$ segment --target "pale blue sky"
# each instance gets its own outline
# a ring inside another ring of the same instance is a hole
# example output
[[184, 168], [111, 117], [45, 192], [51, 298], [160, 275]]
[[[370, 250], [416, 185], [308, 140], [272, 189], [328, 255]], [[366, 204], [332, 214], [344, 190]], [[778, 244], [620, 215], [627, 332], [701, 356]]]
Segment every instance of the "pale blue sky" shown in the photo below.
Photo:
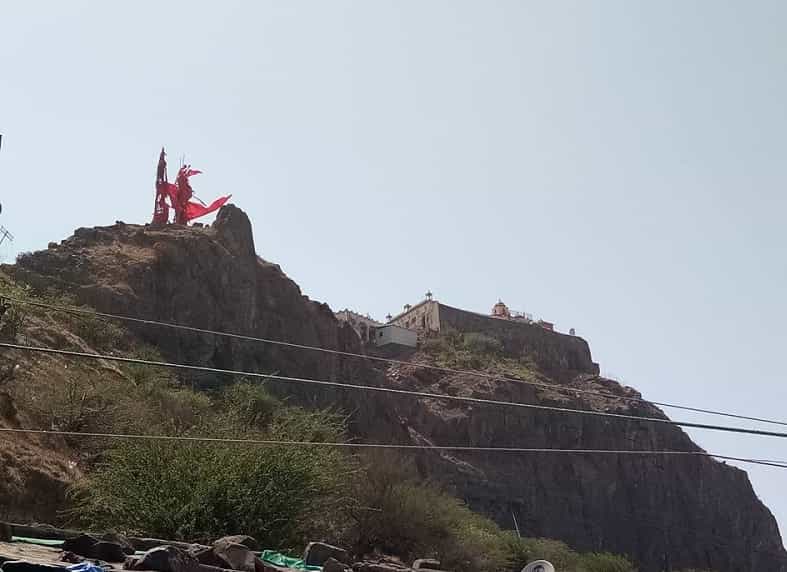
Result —
[[[83, 226], [148, 221], [152, 210], [155, 163], [159, 146], [166, 144], [173, 163], [183, 154], [206, 173], [193, 181], [197, 194], [206, 200], [228, 191], [253, 220], [258, 253], [280, 265], [313, 298], [381, 317], [432, 290], [441, 302], [484, 312], [498, 299], [584, 335], [602, 369], [656, 399], [783, 419], [787, 274], [783, 257], [787, 135], [787, 4], [783, 2], [659, 1], [504, 2], [500, 1], [151, 2], [5, 1], [0, 2], [0, 131], [5, 135], [0, 156], [0, 222], [16, 234], [15, 250], [37, 250]], [[784, 440], [692, 432], [700, 445], [721, 454], [787, 459]], [[748, 467], [756, 490], [784, 525], [787, 521], [783, 471]]]

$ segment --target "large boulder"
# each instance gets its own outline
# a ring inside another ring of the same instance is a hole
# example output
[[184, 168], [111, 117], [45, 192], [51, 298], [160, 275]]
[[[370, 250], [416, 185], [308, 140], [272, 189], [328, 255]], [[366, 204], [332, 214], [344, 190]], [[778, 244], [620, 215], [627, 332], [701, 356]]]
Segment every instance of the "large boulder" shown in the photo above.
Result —
[[322, 566], [329, 558], [333, 558], [338, 561], [347, 564], [351, 561], [349, 553], [345, 550], [339, 547], [320, 542], [310, 542], [307, 546], [304, 553], [303, 560], [306, 565], [315, 566]]
[[256, 557], [254, 553], [245, 546], [231, 541], [227, 538], [222, 538], [215, 542], [213, 548], [215, 555], [229, 563], [231, 569], [243, 572], [255, 572], [256, 567], [255, 562]]
[[100, 539], [102, 541], [112, 542], [121, 546], [125, 554], [132, 555], [136, 552], [129, 539], [122, 535], [115, 533], [106, 533], [101, 536]]
[[345, 564], [340, 562], [334, 558], [330, 556], [323, 565], [323, 572], [346, 572], [351, 569]]
[[93, 548], [99, 541], [99, 539], [89, 534], [81, 534], [72, 538], [68, 538], [63, 542], [62, 549], [64, 551], [71, 552], [80, 556], [92, 558], [93, 556]]
[[64, 552], [69, 552], [81, 556], [93, 559], [116, 563], [123, 562], [128, 554], [133, 554], [134, 550], [126, 540], [116, 535], [109, 534], [100, 539], [88, 534], [81, 534], [73, 538], [69, 538], [64, 541], [62, 548]]
[[101, 540], [96, 543], [91, 549], [90, 558], [113, 563], [120, 563], [125, 561], [127, 555], [123, 546], [119, 543]]
[[222, 556], [217, 554], [212, 547], [200, 545], [195, 545], [187, 551], [201, 564], [224, 569], [232, 569], [231, 563]]
[[231, 543], [238, 544], [242, 545], [246, 547], [250, 550], [256, 552], [260, 552], [261, 548], [257, 540], [251, 536], [245, 535], [235, 535], [231, 536], [227, 536], [220, 539], [216, 542], [226, 541]]
[[141, 570], [161, 572], [197, 572], [200, 568], [200, 564], [194, 557], [184, 550], [170, 545], [166, 545], [151, 549], [141, 556], [132, 556], [126, 559], [123, 567], [127, 570]]

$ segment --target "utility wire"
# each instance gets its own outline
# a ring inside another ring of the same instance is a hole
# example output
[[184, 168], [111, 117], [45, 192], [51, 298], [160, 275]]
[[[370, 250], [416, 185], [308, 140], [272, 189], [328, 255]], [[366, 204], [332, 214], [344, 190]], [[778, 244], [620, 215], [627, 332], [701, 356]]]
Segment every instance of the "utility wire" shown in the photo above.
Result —
[[554, 406], [493, 400], [472, 397], [433, 393], [383, 387], [359, 385], [342, 382], [267, 374], [202, 366], [91, 353], [1, 342], [0, 347], [11, 349], [68, 356], [81, 358], [147, 365], [173, 369], [252, 377], [279, 381], [301, 383], [349, 389], [411, 396], [488, 405], [504, 406], [562, 413], [571, 413], [583, 415], [656, 423], [685, 427], [754, 435], [787, 438], [787, 433], [768, 431], [756, 429], [725, 426], [671, 420], [667, 418], [658, 418]]
[[261, 446], [282, 446], [323, 447], [357, 449], [431, 450], [436, 451], [470, 452], [579, 454], [597, 455], [666, 456], [704, 457], [771, 466], [779, 468], [787, 468], [787, 461], [742, 458], [699, 451], [659, 450], [572, 449], [556, 448], [489, 447], [475, 446], [455, 446], [337, 442], [247, 439], [215, 437], [157, 435], [143, 434], [128, 434], [11, 428], [0, 428], [0, 433], [21, 433], [28, 434], [136, 440], [154, 440], [188, 442], [237, 444]]
[[608, 398], [655, 405], [662, 407], [756, 422], [787, 426], [787, 421], [783, 421], [739, 414], [717, 410], [689, 406], [666, 402], [652, 401], [639, 397], [623, 396], [608, 392], [588, 389], [572, 388], [550, 383], [519, 379], [471, 370], [464, 370], [362, 354], [302, 344], [195, 327], [180, 324], [107, 313], [82, 308], [62, 306], [4, 296], [2, 297], [12, 302], [70, 313], [87, 315], [142, 324], [159, 326], [193, 332], [300, 349], [316, 351], [342, 356], [366, 359], [403, 366], [415, 367], [448, 373], [470, 375], [488, 379], [514, 382], [569, 393], [593, 395]]

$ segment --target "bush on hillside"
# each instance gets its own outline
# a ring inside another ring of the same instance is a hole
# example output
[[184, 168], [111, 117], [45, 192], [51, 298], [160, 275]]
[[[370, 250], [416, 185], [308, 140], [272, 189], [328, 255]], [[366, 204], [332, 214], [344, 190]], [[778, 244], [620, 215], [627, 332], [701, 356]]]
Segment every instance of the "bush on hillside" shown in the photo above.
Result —
[[497, 355], [503, 353], [503, 345], [501, 341], [491, 336], [481, 333], [468, 333], [463, 335], [463, 345], [469, 352], [491, 355]]
[[10, 303], [0, 299], [0, 340], [11, 342], [15, 341], [22, 329], [26, 318], [26, 313], [16, 305]]
[[491, 370], [502, 375], [511, 376], [523, 379], [531, 379], [537, 375], [537, 368], [531, 356], [524, 355], [516, 356], [506, 352], [502, 342], [493, 336], [476, 332], [462, 333], [455, 330], [449, 330], [428, 338], [421, 344], [421, 349], [431, 357], [437, 365], [444, 367], [472, 370]]
[[506, 532], [508, 547], [511, 553], [511, 561], [513, 565], [513, 569], [520, 570], [528, 563], [539, 559], [545, 559], [552, 563], [557, 570], [567, 572], [635, 572], [637, 568], [625, 557], [609, 553], [578, 553], [562, 542], [556, 540], [539, 538], [519, 538], [514, 533]]
[[[115, 445], [86, 481], [74, 490], [75, 509], [70, 514], [97, 528], [107, 527], [129, 533], [147, 534], [182, 540], [206, 540], [228, 534], [251, 534], [267, 547], [285, 549], [300, 546], [317, 526], [323, 526], [320, 515], [338, 512], [348, 497], [344, 493], [349, 464], [341, 451], [328, 447], [252, 446], [243, 444], [170, 442], [169, 441], [123, 443]], [[216, 425], [217, 418], [205, 419], [205, 434], [247, 439], [308, 440], [343, 440], [343, 425], [331, 414], [311, 414], [295, 408], [279, 408], [264, 431], [248, 429], [248, 418], [232, 417], [233, 403], [217, 403], [223, 424]]]
[[579, 569], [583, 572], [635, 572], [636, 569], [630, 561], [622, 556], [604, 552], [605, 553], [589, 553], [581, 555], [579, 561]]
[[267, 392], [261, 384], [250, 381], [243, 381], [233, 384], [223, 390], [223, 403], [226, 410], [233, 422], [240, 423], [249, 428], [263, 429], [269, 426], [273, 420], [275, 413], [282, 405], [278, 400]]
[[473, 512], [458, 499], [442, 492], [432, 486], [415, 483], [416, 473], [412, 464], [400, 457], [385, 452], [366, 456], [365, 469], [356, 485], [355, 496], [358, 502], [353, 512], [356, 525], [351, 535], [357, 552], [363, 553], [378, 550], [408, 559], [426, 556], [435, 556], [449, 569], [460, 571], [500, 570], [506, 568], [509, 562], [509, 550], [499, 528], [490, 520]]

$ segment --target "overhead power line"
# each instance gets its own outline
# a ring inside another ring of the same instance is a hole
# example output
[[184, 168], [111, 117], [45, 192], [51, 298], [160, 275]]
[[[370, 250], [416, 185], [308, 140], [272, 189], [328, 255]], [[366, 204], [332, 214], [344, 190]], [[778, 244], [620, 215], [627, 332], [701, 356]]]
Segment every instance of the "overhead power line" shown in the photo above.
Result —
[[0, 347], [26, 351], [63, 355], [80, 358], [130, 363], [182, 370], [196, 371], [210, 373], [251, 377], [288, 382], [311, 384], [321, 386], [392, 394], [496, 406], [502, 406], [552, 412], [566, 414], [574, 414], [663, 424], [691, 428], [764, 436], [787, 438], [787, 433], [768, 431], [763, 430], [706, 424], [626, 414], [535, 404], [492, 400], [472, 397], [424, 392], [386, 387], [359, 385], [342, 382], [267, 374], [202, 366], [109, 355], [1, 342]]
[[771, 466], [779, 468], [787, 468], [787, 461], [743, 458], [700, 451], [588, 449], [503, 447], [462, 446], [366, 443], [358, 442], [334, 442], [279, 440], [249, 439], [217, 437], [158, 435], [144, 434], [129, 434], [12, 428], [0, 428], [0, 433], [15, 433], [93, 438], [102, 438], [136, 440], [234, 444], [261, 446], [287, 446], [359, 449], [415, 450], [457, 452], [557, 454], [602, 455], [699, 457], [712, 458]]
[[787, 426], [787, 421], [783, 421], [673, 403], [648, 400], [640, 397], [625, 396], [603, 391], [568, 387], [550, 383], [519, 379], [472, 370], [464, 370], [362, 354], [303, 344], [195, 327], [171, 322], [166, 322], [108, 313], [74, 307], [56, 305], [4, 296], [9, 301], [63, 312], [87, 315], [109, 319], [163, 327], [242, 340], [306, 350], [317, 351], [330, 354], [365, 359], [402, 366], [414, 367], [455, 374], [470, 375], [487, 379], [508, 381], [568, 393], [591, 395], [612, 399], [648, 404], [692, 412], [783, 426]]

